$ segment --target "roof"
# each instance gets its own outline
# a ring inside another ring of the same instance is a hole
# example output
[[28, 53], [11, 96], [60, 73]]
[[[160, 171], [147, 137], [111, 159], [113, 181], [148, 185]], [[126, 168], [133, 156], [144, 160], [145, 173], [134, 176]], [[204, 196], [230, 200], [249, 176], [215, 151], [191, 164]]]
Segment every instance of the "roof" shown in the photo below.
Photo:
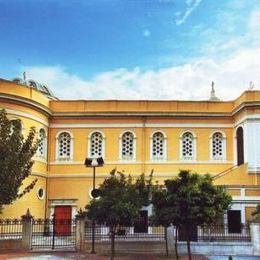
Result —
[[16, 77], [11, 80], [12, 81], [18, 84], [25, 86], [31, 87], [39, 91], [52, 98], [57, 99], [54, 95], [52, 91], [48, 88], [46, 84], [42, 84], [32, 79], [26, 80], [24, 80], [21, 78]]

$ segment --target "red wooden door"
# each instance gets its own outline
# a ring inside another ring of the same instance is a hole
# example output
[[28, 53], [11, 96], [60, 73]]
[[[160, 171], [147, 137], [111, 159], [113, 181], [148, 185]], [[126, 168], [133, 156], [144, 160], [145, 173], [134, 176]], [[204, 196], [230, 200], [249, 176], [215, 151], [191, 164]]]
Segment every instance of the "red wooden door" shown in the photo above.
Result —
[[71, 206], [56, 206], [55, 209], [54, 213], [55, 215], [55, 222], [54, 226], [55, 234], [58, 235], [70, 235], [71, 231], [71, 210], [72, 212]]

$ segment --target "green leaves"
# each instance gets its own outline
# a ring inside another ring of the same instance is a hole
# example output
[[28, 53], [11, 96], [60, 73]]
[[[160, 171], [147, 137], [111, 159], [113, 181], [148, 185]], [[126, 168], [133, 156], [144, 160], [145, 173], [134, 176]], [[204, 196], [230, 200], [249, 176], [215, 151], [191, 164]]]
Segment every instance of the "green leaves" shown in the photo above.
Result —
[[86, 207], [87, 212], [86, 214], [89, 219], [93, 219], [101, 224], [105, 224], [111, 227], [114, 227], [122, 225], [125, 226], [131, 226], [135, 220], [139, 217], [139, 211], [144, 204], [149, 204], [150, 190], [152, 186], [152, 176], [151, 174], [147, 180], [144, 175], [139, 176], [134, 183], [131, 176], [126, 176], [121, 172], [119, 172], [115, 169], [111, 171], [109, 178], [105, 179], [103, 183], [99, 186], [100, 194], [100, 198], [96, 200], [92, 200]]
[[34, 128], [31, 128], [27, 138], [25, 139], [21, 133], [21, 122], [18, 120], [9, 121], [4, 110], [0, 111], [0, 112], [0, 209], [4, 205], [11, 204], [14, 199], [20, 198], [31, 190], [34, 186], [37, 181], [37, 179], [27, 186], [22, 192], [18, 194], [18, 191], [23, 181], [30, 173], [33, 163], [32, 158], [37, 149], [38, 143], [37, 139], [35, 142], [35, 136], [36, 132]]
[[167, 180], [166, 179], [164, 188], [158, 186], [153, 192], [153, 196], [152, 203], [154, 207], [154, 213], [152, 220], [159, 224], [166, 226], [170, 224], [179, 226], [182, 225], [186, 226], [195, 225], [209, 224], [213, 222], [218, 218], [224, 214], [232, 200], [231, 196], [228, 195], [223, 187], [219, 186], [214, 186], [211, 177], [208, 175], [200, 175], [183, 169], [176, 178]]

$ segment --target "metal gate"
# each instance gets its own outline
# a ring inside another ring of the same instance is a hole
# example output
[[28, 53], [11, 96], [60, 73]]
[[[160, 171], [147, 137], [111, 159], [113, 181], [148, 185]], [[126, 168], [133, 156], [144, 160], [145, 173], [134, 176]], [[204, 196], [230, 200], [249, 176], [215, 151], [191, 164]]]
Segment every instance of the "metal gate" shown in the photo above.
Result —
[[50, 249], [54, 249], [75, 250], [76, 244], [76, 221], [71, 219], [67, 220], [43, 219], [37, 219], [32, 221], [32, 230], [31, 249], [33, 250]]

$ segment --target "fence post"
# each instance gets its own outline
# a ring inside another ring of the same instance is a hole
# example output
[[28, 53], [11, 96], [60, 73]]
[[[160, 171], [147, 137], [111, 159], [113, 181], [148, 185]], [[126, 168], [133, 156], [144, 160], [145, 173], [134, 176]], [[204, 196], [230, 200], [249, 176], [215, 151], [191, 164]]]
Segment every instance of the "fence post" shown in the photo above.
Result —
[[251, 222], [250, 225], [250, 230], [251, 240], [253, 247], [253, 254], [256, 255], [260, 255], [260, 223], [255, 222]]
[[33, 218], [30, 213], [29, 209], [27, 209], [27, 211], [25, 215], [21, 216], [22, 220], [22, 248], [28, 250], [32, 249], [31, 248], [32, 229], [32, 218]]
[[84, 250], [85, 236], [85, 216], [83, 214], [80, 214], [76, 215], [76, 250], [80, 251]]

